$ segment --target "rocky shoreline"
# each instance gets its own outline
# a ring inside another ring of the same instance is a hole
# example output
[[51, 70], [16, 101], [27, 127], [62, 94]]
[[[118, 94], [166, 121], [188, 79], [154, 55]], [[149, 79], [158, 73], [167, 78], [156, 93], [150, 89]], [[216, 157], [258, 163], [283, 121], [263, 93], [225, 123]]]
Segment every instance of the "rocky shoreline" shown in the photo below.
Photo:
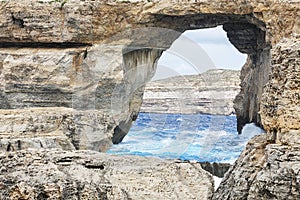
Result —
[[[300, 63], [299, 51], [300, 47], [300, 0], [239, 0], [233, 1], [205, 0], [201, 1], [193, 0], [156, 0], [150, 1], [142, 0], [126, 1], [104, 0], [71, 0], [65, 1], [15, 0], [0, 2], [0, 122], [0, 199], [7, 199], [200, 199], [246, 199], [250, 200], [263, 199], [300, 199], [299, 181], [300, 177], [299, 165], [300, 125], [299, 95]], [[241, 89], [234, 101], [239, 133], [245, 124], [253, 122], [264, 129], [267, 133], [251, 140], [239, 158], [226, 174], [219, 188], [213, 194], [213, 185], [211, 175], [204, 171], [199, 164], [134, 157], [109, 156], [96, 151], [104, 151], [113, 143], [119, 143], [126, 135], [140, 110], [145, 85], [154, 75], [158, 58], [184, 30], [215, 27], [222, 24], [230, 41], [239, 51], [248, 55], [248, 59], [241, 71]]]

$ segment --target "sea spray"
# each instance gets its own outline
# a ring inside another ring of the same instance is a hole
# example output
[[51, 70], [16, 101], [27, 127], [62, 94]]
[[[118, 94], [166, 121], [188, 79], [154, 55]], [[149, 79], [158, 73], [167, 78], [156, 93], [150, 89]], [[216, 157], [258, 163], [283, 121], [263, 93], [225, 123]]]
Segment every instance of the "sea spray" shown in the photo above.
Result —
[[263, 133], [263, 130], [257, 127], [253, 124], [249, 124], [245, 126], [241, 135], [237, 134], [236, 127], [236, 117], [233, 115], [229, 116], [198, 114], [164, 114], [140, 113], [137, 120], [121, 144], [114, 145], [109, 149], [108, 153], [113, 154], [151, 156], [159, 157], [169, 159], [193, 160], [201, 162], [217, 162], [232, 163], [236, 160], [247, 143], [253, 136]]

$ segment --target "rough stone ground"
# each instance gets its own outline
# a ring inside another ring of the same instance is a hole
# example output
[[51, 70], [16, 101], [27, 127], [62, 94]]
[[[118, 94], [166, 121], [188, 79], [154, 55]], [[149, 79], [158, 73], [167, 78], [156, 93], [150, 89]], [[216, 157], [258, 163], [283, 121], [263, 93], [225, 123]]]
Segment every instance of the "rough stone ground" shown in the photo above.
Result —
[[268, 141], [266, 135], [262, 135], [256, 137], [249, 142], [246, 148], [230, 170], [226, 173], [224, 178], [216, 192], [213, 199], [217, 200], [224, 199], [232, 200], [237, 199], [247, 199], [251, 200], [264, 199], [289, 199], [291, 200], [300, 199], [300, 144], [294, 144], [287, 145], [277, 144], [273, 144]]
[[[108, 92], [98, 96], [99, 111], [110, 109], [110, 95], [118, 83], [121, 95], [114, 98], [116, 105], [125, 105], [117, 107], [117, 114], [113, 117], [116, 122], [112, 141], [118, 144], [126, 134], [139, 108], [143, 91], [139, 77], [143, 77], [143, 82], [149, 79], [155, 70], [155, 62], [160, 55], [184, 30], [214, 27], [222, 24], [229, 38], [238, 50], [249, 55], [247, 64], [243, 67], [241, 75], [241, 91], [235, 101], [239, 132], [245, 123], [254, 122], [266, 129], [267, 135], [253, 140], [229, 172], [215, 195], [214, 199], [299, 199], [299, 112], [299, 64], [300, 0], [206, 0], [150, 1], [138, 0], [133, 2], [109, 0], [98, 1], [90, 0], [70, 0], [65, 3], [57, 1], [48, 2], [35, 0], [0, 1], [0, 47], [4, 48], [0, 53], [1, 85], [0, 83], [2, 109], [42, 106], [52, 110], [54, 106], [70, 107], [70, 88], [81, 90], [96, 80], [99, 93]], [[64, 196], [76, 199], [81, 195], [97, 196], [101, 198], [125, 198], [129, 195], [150, 194], [172, 198], [189, 199], [198, 198], [202, 181], [201, 172], [188, 164], [159, 165], [158, 173], [148, 172], [153, 166], [142, 167], [145, 160], [136, 158], [128, 160], [107, 158], [118, 167], [108, 170], [112, 180], [106, 186], [107, 174], [97, 173], [104, 165], [88, 166], [84, 160], [90, 158], [85, 153], [53, 151], [45, 152], [20, 151], [1, 154], [1, 199], [16, 198], [30, 199], [35, 198], [44, 199], [48, 196]], [[9, 128], [0, 133], [5, 145], [4, 151], [18, 148], [23, 134], [31, 135], [32, 126], [24, 127], [30, 132], [19, 132], [23, 127], [14, 126], [12, 120], [8, 120]], [[92, 87], [84, 93], [75, 92], [75, 100], [86, 104], [80, 104], [75, 109], [90, 108], [90, 102], [94, 100], [89, 95], [96, 95]], [[133, 47], [133, 52], [124, 52], [122, 47], [104, 48], [99, 44], [109, 40], [116, 33], [122, 33], [118, 44]], [[160, 27], [178, 30], [177, 34], [163, 34], [148, 27]], [[137, 191], [125, 186], [128, 182], [136, 184], [136, 178], [141, 181]], [[80, 85], [74, 85], [72, 79], [76, 73], [82, 74], [81, 79], [74, 81]], [[9, 144], [6, 137], [12, 133], [18, 136]], [[209, 199], [212, 190], [209, 185], [203, 189]], [[112, 52], [100, 59], [94, 57], [102, 52]], [[154, 181], [156, 190], [152, 191], [146, 186]], [[146, 176], [138, 175], [140, 169], [147, 169]], [[42, 55], [44, 51], [52, 51], [52, 55]], [[120, 98], [129, 92], [130, 98]], [[16, 53], [12, 47], [23, 49]], [[118, 59], [111, 63], [111, 55]], [[138, 47], [147, 47], [150, 49], [134, 49]], [[90, 74], [100, 75], [100, 80]], [[26, 116], [24, 120], [30, 122], [31, 118]], [[139, 32], [134, 28], [146, 28]], [[189, 185], [180, 187], [174, 183]], [[78, 172], [86, 175], [76, 177]], [[40, 87], [34, 83], [45, 83]], [[4, 117], [9, 111], [2, 111]], [[65, 49], [76, 48], [73, 52]], [[128, 167], [127, 161], [135, 168]], [[94, 182], [99, 188], [95, 191]], [[40, 122], [38, 117], [32, 121]], [[80, 99], [84, 94], [88, 97]], [[60, 52], [66, 56], [60, 57]], [[145, 66], [141, 71], [139, 66]], [[127, 172], [134, 173], [133, 177]], [[87, 176], [89, 181], [85, 182]]]
[[193, 163], [132, 156], [117, 156], [104, 154], [91, 151], [72, 151], [48, 150], [21, 150], [23, 151], [0, 153], [0, 160], [1, 164], [0, 173], [0, 200], [17, 199], [69, 199], [97, 199], [101, 200], [108, 199], [114, 200], [129, 199], [211, 199], [213, 192], [213, 180], [211, 175], [202, 169], [199, 163]]

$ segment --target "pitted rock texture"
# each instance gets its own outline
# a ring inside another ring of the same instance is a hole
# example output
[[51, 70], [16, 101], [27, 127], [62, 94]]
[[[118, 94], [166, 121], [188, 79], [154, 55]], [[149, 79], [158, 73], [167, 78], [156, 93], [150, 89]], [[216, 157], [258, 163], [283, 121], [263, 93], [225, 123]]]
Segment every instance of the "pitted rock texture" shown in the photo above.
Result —
[[[300, 66], [300, 35], [296, 35], [293, 37], [284, 39], [273, 48], [272, 53], [272, 66], [270, 76], [272, 77], [264, 89], [264, 93], [262, 98], [261, 111], [263, 125], [266, 130], [271, 133], [287, 133], [290, 131], [297, 131], [300, 133]], [[278, 135], [278, 138], [274, 138], [274, 140], [279, 139], [280, 135]], [[294, 139], [289, 142], [296, 142]]]
[[3, 110], [0, 113], [0, 134], [1, 138], [0, 143], [0, 151], [13, 151], [31, 148], [58, 148], [64, 150], [87, 149], [98, 151], [105, 151], [110, 147], [113, 134], [114, 121], [107, 115], [99, 111], [80, 111], [69, 108], [50, 107], [52, 108], [33, 108], [25, 109]]
[[200, 163], [190, 163], [132, 156], [116, 156], [103, 154], [90, 151], [76, 151], [72, 152], [39, 150], [41, 151], [23, 151], [0, 154], [1, 167], [0, 170], [0, 200], [13, 199], [100, 199], [98, 200], [111, 199], [117, 200], [122, 199], [211, 199], [213, 192], [213, 183], [212, 176], [201, 168]]
[[261, 135], [251, 140], [244, 151], [235, 163], [233, 167], [226, 173], [221, 184], [215, 194], [213, 199], [217, 200], [222, 199], [247, 199], [251, 200], [262, 199], [300, 199], [300, 193], [299, 185], [300, 177], [299, 165], [300, 161], [300, 148], [299, 144], [288, 145], [274, 144], [269, 143], [266, 135]]
[[[200, 1], [181, 0], [177, 1], [159, 0], [149, 1], [144, 0], [130, 1], [117, 1], [113, 0], [97, 1], [81, 1], [77, 0], [59, 1], [43, 1], [33, 0], [25, 1], [19, 0], [15, 1], [0, 1], [0, 46], [5, 47], [17, 46], [22, 47], [49, 47], [56, 48], [77, 47], [102, 43], [120, 43], [140, 49], [146, 48], [165, 50], [180, 35], [166, 33], [160, 34], [151, 27], [169, 28], [181, 32], [188, 29], [195, 29], [213, 27], [221, 24], [227, 32], [229, 40], [235, 45], [238, 50], [249, 55], [249, 62], [242, 72], [242, 87], [240, 95], [235, 101], [238, 120], [238, 130], [241, 131], [245, 123], [253, 122], [262, 126], [260, 114], [260, 106], [263, 86], [268, 83], [271, 63], [270, 49], [285, 37], [290, 37], [292, 33], [300, 34], [299, 0], [271, 0], [263, 1], [251, 0], [246, 2], [241, 0], [235, 1], [204, 0]], [[120, 124], [125, 134], [130, 124], [130, 112], [123, 116]], [[142, 31], [136, 31], [136, 27], [142, 29]], [[155, 58], [152, 63], [156, 62]]]
[[177, 113], [192, 114], [199, 113], [214, 114], [227, 115], [234, 114], [233, 101], [240, 89], [239, 85], [240, 85], [239, 75], [240, 71], [214, 69], [216, 70], [210, 70], [204, 73], [197, 75], [189, 75], [174, 77], [147, 83], [145, 88], [142, 105], [140, 111], [142, 112], [165, 113]]
[[[233, 168], [228, 173], [216, 194], [214, 199], [299, 199], [299, 161], [298, 157], [299, 131], [299, 47], [300, 21], [300, 0], [239, 0], [233, 1], [221, 0], [153, 0], [120, 1], [110, 0], [70, 0], [66, 1], [16, 0], [0, 2], [0, 46], [2, 47], [0, 55], [1, 83], [0, 105], [4, 114], [10, 112], [4, 109], [22, 109], [30, 109], [44, 107], [55, 110], [59, 107], [73, 109], [75, 113], [83, 111], [87, 113], [100, 112], [101, 117], [96, 119], [107, 125], [113, 120], [113, 133], [109, 142], [117, 143], [121, 141], [128, 131], [139, 110], [144, 84], [153, 76], [159, 56], [184, 30], [214, 27], [222, 24], [229, 39], [238, 50], [248, 55], [248, 60], [241, 73], [241, 90], [234, 102], [238, 119], [238, 130], [241, 131], [244, 124], [254, 122], [267, 130], [266, 138], [259, 141], [250, 143]], [[48, 184], [29, 184], [31, 179], [21, 170], [32, 170], [45, 178], [39, 181], [49, 181], [47, 172], [24, 167], [36, 162], [43, 165], [43, 159], [30, 159], [26, 163], [26, 152], [19, 157], [16, 152], [1, 160], [8, 167], [0, 169], [12, 173], [2, 178], [1, 191], [1, 198], [10, 197], [28, 199], [43, 190], [38, 198], [43, 199], [50, 195], [62, 195], [61, 191], [69, 191], [65, 193], [78, 198], [80, 188], [73, 182], [61, 185], [58, 179]], [[13, 150], [22, 145], [19, 135], [29, 135], [39, 124], [42, 119], [51, 119], [51, 115], [43, 117], [36, 116], [32, 125], [28, 116], [24, 116], [25, 126], [14, 126], [11, 119], [19, 115], [11, 114], [12, 118], [3, 123], [10, 134], [18, 137], [6, 139], [7, 133], [0, 136], [6, 150]], [[107, 192], [116, 194], [126, 199], [127, 194], [116, 186], [109, 186], [95, 191], [93, 186], [87, 185], [94, 191], [92, 195], [104, 191], [107, 199]], [[73, 149], [71, 140], [66, 133], [58, 135], [63, 142], [54, 142], [54, 147]], [[201, 179], [196, 171], [192, 171], [183, 181], [191, 180], [195, 181], [191, 190], [198, 187]], [[163, 183], [158, 188], [162, 187], [167, 197], [175, 198], [172, 185]], [[59, 176], [64, 177], [75, 165], [70, 165], [64, 172], [56, 171]], [[177, 34], [168, 30], [162, 32], [156, 28], [175, 29]], [[35, 147], [35, 142], [29, 142], [24, 146]], [[56, 170], [62, 169], [51, 164], [43, 167], [52, 167]], [[128, 174], [120, 180], [132, 180]], [[14, 155], [18, 158], [16, 164], [12, 164]], [[176, 177], [179, 171], [175, 171], [170, 177]], [[101, 139], [107, 133], [100, 131]], [[45, 51], [48, 56], [41, 55], [40, 51]], [[153, 175], [160, 178], [165, 173]], [[184, 196], [180, 199], [190, 199], [189, 196]], [[29, 130], [22, 134], [18, 130]], [[136, 165], [135, 173], [141, 166]], [[140, 188], [148, 188], [146, 183]], [[87, 124], [85, 118], [81, 124]], [[102, 149], [101, 145], [96, 145], [98, 149]], [[131, 189], [133, 195], [137, 193]]]

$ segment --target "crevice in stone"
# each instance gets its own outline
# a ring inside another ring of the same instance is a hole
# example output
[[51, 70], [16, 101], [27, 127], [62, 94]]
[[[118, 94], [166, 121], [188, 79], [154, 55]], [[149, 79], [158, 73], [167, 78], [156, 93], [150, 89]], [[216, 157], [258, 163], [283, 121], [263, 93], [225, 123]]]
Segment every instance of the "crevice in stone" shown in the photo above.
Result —
[[224, 177], [224, 174], [228, 171], [231, 166], [231, 164], [227, 163], [219, 163], [213, 162], [215, 163], [205, 162], [200, 162], [200, 164], [202, 168], [203, 169], [207, 171], [213, 175], [218, 177], [220, 178]]
[[7, 147], [7, 151], [14, 151], [14, 149], [10, 142], [9, 142]]
[[105, 187], [97, 188], [96, 188], [98, 195], [98, 199], [107, 200], [108, 200], [107, 191], [108, 189], [106, 188], [110, 186], [103, 186]]
[[21, 140], [17, 140], [17, 144], [18, 150], [21, 150], [22, 148], [21, 144]]
[[0, 48], [56, 48], [60, 49], [69, 48], [74, 48], [87, 47], [92, 46], [92, 44], [86, 43], [68, 42], [53, 42], [49, 43], [45, 42], [1, 42], [0, 44]]
[[39, 193], [37, 197], [37, 200], [44, 200], [49, 198], [50, 197], [43, 189], [42, 192]]
[[55, 163], [59, 163], [57, 164], [62, 163], [71, 163], [73, 161], [73, 157], [65, 157], [60, 159]]
[[25, 27], [24, 24], [24, 20], [20, 18], [16, 18], [13, 14], [12, 17], [13, 24], [14, 24], [20, 27], [20, 28], [24, 28]]
[[85, 167], [89, 169], [97, 169], [104, 170], [105, 169], [105, 165], [103, 164], [98, 165], [86, 164]]
[[88, 54], [88, 52], [87, 48], [86, 48], [83, 53], [83, 59], [86, 59]]

